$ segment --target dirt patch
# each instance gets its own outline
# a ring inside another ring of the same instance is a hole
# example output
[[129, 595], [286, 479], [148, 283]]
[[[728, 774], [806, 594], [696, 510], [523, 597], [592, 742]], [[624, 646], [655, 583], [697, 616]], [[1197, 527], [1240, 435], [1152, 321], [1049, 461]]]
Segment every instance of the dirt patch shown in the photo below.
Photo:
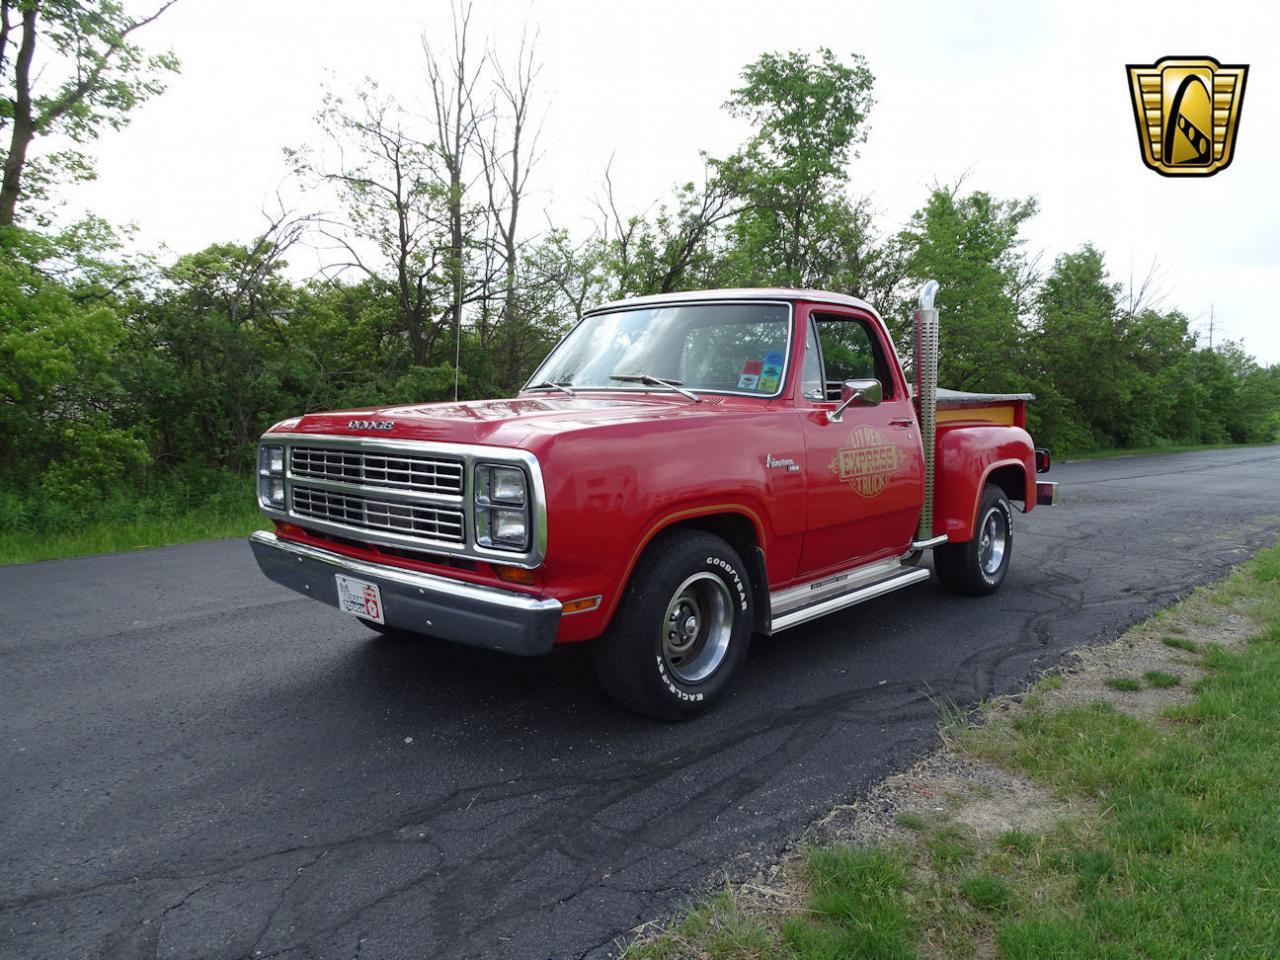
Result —
[[867, 845], [912, 839], [924, 828], [952, 822], [985, 841], [1014, 828], [1029, 830], [1042, 828], [1069, 812], [1066, 806], [1037, 784], [993, 765], [964, 756], [944, 746], [909, 768], [880, 782], [866, 796], [852, 804], [837, 807], [809, 830], [806, 839], [826, 843], [851, 843]]
[[[1234, 647], [1244, 644], [1256, 626], [1245, 613], [1192, 598], [1187, 602], [1134, 627], [1112, 643], [1076, 651], [1064, 661], [1057, 673], [1062, 685], [1042, 685], [1039, 694], [1046, 706], [1053, 709], [1103, 701], [1130, 715], [1149, 718], [1169, 706], [1191, 698], [1194, 682], [1201, 674], [1199, 651], [1210, 645]], [[1155, 686], [1147, 678], [1154, 673], [1179, 678], [1177, 685]], [[1137, 690], [1115, 689], [1108, 681], [1135, 680], [1142, 686]]]

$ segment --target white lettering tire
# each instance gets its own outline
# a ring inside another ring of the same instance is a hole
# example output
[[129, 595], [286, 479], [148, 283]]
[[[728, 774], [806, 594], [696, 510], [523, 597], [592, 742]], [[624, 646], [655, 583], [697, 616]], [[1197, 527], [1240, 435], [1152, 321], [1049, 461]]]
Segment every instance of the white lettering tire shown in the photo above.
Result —
[[746, 566], [733, 548], [721, 538], [700, 531], [679, 529], [660, 533], [649, 545], [633, 572], [607, 632], [594, 643], [593, 660], [600, 683], [612, 699], [636, 713], [666, 721], [688, 720], [706, 710], [725, 693], [745, 658], [750, 639], [753, 619], [751, 586]]

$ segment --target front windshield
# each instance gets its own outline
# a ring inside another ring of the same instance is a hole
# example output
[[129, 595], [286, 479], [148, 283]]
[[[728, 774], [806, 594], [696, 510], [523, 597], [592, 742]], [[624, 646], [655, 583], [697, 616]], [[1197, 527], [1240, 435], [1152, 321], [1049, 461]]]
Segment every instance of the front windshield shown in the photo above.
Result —
[[577, 388], [608, 389], [666, 389], [655, 385], [627, 381], [642, 376], [677, 381], [688, 390], [770, 396], [780, 391], [790, 332], [789, 308], [783, 303], [726, 303], [622, 309], [588, 316], [562, 341], [530, 379], [529, 384], [554, 384]]

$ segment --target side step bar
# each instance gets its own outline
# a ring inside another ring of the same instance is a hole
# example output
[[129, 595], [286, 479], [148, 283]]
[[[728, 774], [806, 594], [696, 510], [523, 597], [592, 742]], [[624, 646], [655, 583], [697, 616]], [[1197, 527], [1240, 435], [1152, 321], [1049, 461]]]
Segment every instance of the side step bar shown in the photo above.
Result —
[[946, 544], [949, 540], [948, 535], [944, 534], [927, 539], [915, 540], [911, 546], [911, 551], [918, 551], [932, 548]]
[[929, 568], [899, 567], [887, 576], [859, 586], [849, 590], [776, 615], [772, 618], [769, 633], [774, 634], [809, 621], [905, 587], [929, 578], [930, 572]]

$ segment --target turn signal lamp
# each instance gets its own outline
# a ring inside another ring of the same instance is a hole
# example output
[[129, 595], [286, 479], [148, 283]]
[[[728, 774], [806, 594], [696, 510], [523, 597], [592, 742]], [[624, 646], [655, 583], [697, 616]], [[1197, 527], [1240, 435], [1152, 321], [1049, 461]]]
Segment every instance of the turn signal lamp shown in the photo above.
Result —
[[580, 612], [584, 612], [598, 608], [602, 602], [602, 598], [599, 594], [595, 596], [577, 599], [565, 602], [562, 606], [562, 614], [571, 614]]
[[522, 568], [500, 565], [495, 565], [494, 570], [499, 579], [511, 583], [532, 586], [536, 584], [536, 576], [534, 571]]

